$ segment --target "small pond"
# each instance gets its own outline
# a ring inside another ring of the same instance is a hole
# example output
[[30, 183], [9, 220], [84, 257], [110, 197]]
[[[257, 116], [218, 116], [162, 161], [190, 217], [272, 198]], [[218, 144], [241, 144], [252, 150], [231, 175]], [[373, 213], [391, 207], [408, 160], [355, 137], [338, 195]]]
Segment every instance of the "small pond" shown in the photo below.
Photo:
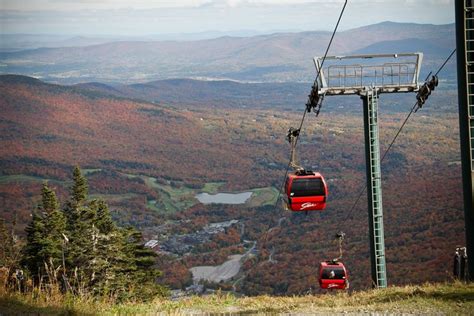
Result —
[[253, 192], [244, 192], [242, 193], [220, 193], [216, 194], [200, 193], [195, 196], [201, 203], [205, 204], [209, 204], [213, 203], [218, 204], [244, 204], [251, 196]]

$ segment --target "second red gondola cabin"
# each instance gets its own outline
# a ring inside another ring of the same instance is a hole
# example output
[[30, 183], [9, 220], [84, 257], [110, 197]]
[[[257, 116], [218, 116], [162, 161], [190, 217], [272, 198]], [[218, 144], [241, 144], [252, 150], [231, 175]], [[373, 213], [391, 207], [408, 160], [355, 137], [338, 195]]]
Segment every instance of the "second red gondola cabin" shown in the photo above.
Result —
[[303, 211], [316, 211], [323, 210], [326, 206], [326, 202], [328, 191], [326, 183], [322, 175], [318, 173], [310, 171], [306, 171], [303, 173], [289, 173], [286, 180], [285, 187], [285, 202], [288, 209], [296, 212]]
[[338, 261], [325, 261], [320, 263], [319, 270], [319, 284], [322, 289], [347, 289], [349, 286], [348, 278], [348, 274], [346, 269], [343, 263]]

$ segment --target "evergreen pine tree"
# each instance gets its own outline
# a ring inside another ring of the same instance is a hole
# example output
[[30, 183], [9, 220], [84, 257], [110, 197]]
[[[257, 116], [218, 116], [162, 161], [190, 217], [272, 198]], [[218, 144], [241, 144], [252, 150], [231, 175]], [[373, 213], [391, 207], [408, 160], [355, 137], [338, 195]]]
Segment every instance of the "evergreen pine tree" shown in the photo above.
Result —
[[66, 214], [68, 229], [70, 231], [74, 231], [76, 223], [81, 220], [81, 207], [87, 199], [88, 190], [87, 179], [83, 176], [79, 166], [76, 166], [73, 171], [73, 183], [70, 189], [70, 197], [65, 206], [64, 211], [65, 216]]
[[123, 293], [128, 292], [129, 276], [124, 274], [122, 270], [122, 265], [126, 260], [126, 255], [123, 251], [123, 237], [119, 230], [117, 229], [105, 234], [101, 233], [97, 230], [98, 233], [94, 249], [95, 256], [91, 263], [91, 270], [94, 274], [94, 279], [92, 283], [96, 294], [108, 296], [114, 295], [115, 296], [119, 293]]
[[49, 188], [47, 182], [43, 182], [42, 193], [42, 202], [41, 207], [42, 211], [48, 214], [49, 214], [56, 210], [59, 210], [59, 203], [56, 196], [55, 192]]
[[90, 207], [95, 210], [97, 218], [96, 219], [96, 226], [99, 230], [101, 234], [108, 234], [116, 230], [117, 228], [115, 224], [112, 219], [110, 212], [107, 205], [105, 201], [101, 200], [94, 200], [90, 203]]
[[[27, 227], [27, 243], [24, 249], [24, 255], [23, 262], [35, 276], [44, 275], [44, 265], [52, 263], [56, 270], [62, 263], [63, 254], [65, 256], [67, 269], [62, 270], [67, 274], [68, 285], [64, 288], [72, 288], [74, 292], [88, 291], [95, 295], [113, 295], [122, 299], [146, 299], [165, 294], [165, 290], [155, 282], [161, 273], [154, 268], [155, 260], [155, 253], [151, 250], [144, 247], [141, 233], [134, 229], [126, 229], [118, 228], [112, 220], [107, 204], [101, 200], [93, 200], [87, 203], [87, 181], [82, 175], [80, 169], [76, 167], [73, 174], [74, 183], [71, 189], [71, 195], [63, 213], [59, 208], [59, 203], [53, 190], [45, 183], [42, 189], [42, 202], [39, 208], [39, 212], [33, 212], [32, 222]], [[69, 242], [65, 244], [65, 235]]]
[[83, 176], [79, 166], [74, 167], [73, 176], [73, 185], [71, 189], [71, 199], [73, 203], [74, 206], [78, 206], [86, 200], [88, 193], [88, 187], [86, 178]]
[[96, 218], [96, 214], [95, 209], [91, 209], [85, 202], [87, 200], [88, 188], [87, 181], [80, 169], [77, 165], [73, 171], [73, 184], [70, 191], [70, 198], [65, 208], [64, 212], [67, 217], [67, 226], [69, 242], [67, 250], [67, 263], [71, 268], [78, 269], [82, 281], [87, 282], [89, 273], [85, 273], [90, 267], [93, 255], [94, 230], [93, 226]]
[[129, 275], [130, 284], [135, 290], [134, 296], [138, 298], [146, 300], [158, 295], [166, 295], [166, 289], [158, 284], [157, 280], [161, 273], [155, 266], [156, 260], [156, 253], [152, 250], [144, 246], [141, 232], [133, 228], [123, 229], [124, 241], [124, 252], [127, 257], [126, 265], [124, 270], [125, 275]]
[[45, 221], [45, 237], [44, 247], [45, 255], [52, 260], [54, 267], [57, 267], [63, 264], [62, 263], [63, 253], [65, 245], [66, 227], [66, 220], [62, 211], [58, 210], [54, 210], [46, 216]]
[[48, 184], [45, 182], [42, 189], [42, 204], [40, 208], [43, 212], [44, 233], [43, 238], [43, 246], [42, 253], [48, 264], [52, 262], [55, 269], [62, 264], [62, 259], [64, 244], [64, 235], [66, 231], [66, 220], [63, 213], [59, 208], [59, 204], [55, 192], [49, 188]]
[[59, 204], [54, 191], [50, 189], [47, 183], [45, 182], [42, 189], [42, 201], [39, 207], [40, 214], [33, 213], [32, 221], [26, 229], [27, 235], [27, 243], [24, 252], [25, 252], [24, 261], [32, 274], [42, 273], [45, 264], [53, 264], [52, 268], [56, 268], [62, 265], [62, 261], [64, 246], [64, 235], [66, 232], [66, 221], [63, 213], [59, 208]]
[[74, 209], [72, 219], [69, 223], [68, 228], [68, 237], [70, 241], [67, 250], [67, 263], [70, 268], [78, 269], [79, 274], [81, 281], [88, 285], [92, 277], [93, 272], [91, 270], [92, 268], [91, 263], [95, 256], [97, 255], [94, 249], [97, 236], [97, 229], [95, 226], [96, 215], [95, 210], [86, 205]]
[[[91, 289], [93, 288], [95, 293], [99, 292], [99, 286], [102, 278], [103, 270], [107, 265], [109, 254], [107, 251], [110, 247], [103, 246], [110, 243], [110, 236], [116, 228], [111, 219], [106, 202], [98, 200], [93, 200], [87, 203], [88, 186], [86, 178], [82, 174], [79, 167], [75, 167], [73, 174], [73, 186], [71, 187], [70, 200], [66, 207], [65, 212], [68, 216], [68, 229], [70, 242], [68, 246], [67, 257], [67, 265], [77, 270], [77, 274], [82, 284]], [[113, 254], [117, 255], [116, 250]]]
[[26, 244], [24, 250], [23, 263], [34, 276], [38, 276], [43, 268], [44, 267], [43, 263], [45, 259], [42, 255], [42, 251], [44, 243], [44, 233], [45, 229], [44, 225], [43, 218], [34, 211], [32, 215], [32, 220], [25, 230], [27, 235], [26, 238]]

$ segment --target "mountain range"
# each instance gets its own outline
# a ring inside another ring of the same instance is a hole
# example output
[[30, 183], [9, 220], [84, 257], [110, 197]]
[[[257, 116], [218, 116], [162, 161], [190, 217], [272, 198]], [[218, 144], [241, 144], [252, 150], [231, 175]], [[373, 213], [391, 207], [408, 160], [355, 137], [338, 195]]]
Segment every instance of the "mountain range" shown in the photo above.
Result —
[[[323, 55], [332, 33], [324, 31], [315, 32], [281, 33], [248, 37], [234, 37], [226, 36], [213, 39], [190, 41], [119, 41], [79, 47], [46, 48], [0, 53], [1, 73], [14, 73], [32, 76], [51, 82], [74, 84], [95, 81], [105, 83], [142, 83], [161, 79], [180, 78], [223, 78], [244, 81], [279, 82], [309, 82], [314, 80], [315, 72], [312, 57]], [[376, 24], [340, 32], [336, 34], [329, 53], [337, 55], [359, 53], [396, 53], [421, 51], [426, 54], [423, 68], [426, 73], [445, 59], [455, 45], [454, 24], [442, 25], [384, 22]]]

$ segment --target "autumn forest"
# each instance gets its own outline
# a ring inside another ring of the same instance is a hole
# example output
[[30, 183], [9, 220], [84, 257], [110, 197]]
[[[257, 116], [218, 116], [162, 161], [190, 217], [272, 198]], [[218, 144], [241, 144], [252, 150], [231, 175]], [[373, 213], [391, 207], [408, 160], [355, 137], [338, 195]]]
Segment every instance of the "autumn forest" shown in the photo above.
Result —
[[[305, 124], [299, 146], [299, 156], [303, 165], [324, 174], [330, 187], [327, 210], [306, 215], [285, 212], [276, 198], [289, 157], [289, 145], [285, 139], [287, 129], [297, 124], [302, 113], [298, 109], [272, 108], [264, 101], [252, 108], [226, 105], [225, 100], [209, 100], [207, 104], [186, 103], [178, 104], [163, 103], [127, 95], [126, 91], [111, 93], [86, 86], [69, 86], [50, 84], [26, 76], [0, 75], [0, 215], [19, 237], [25, 236], [25, 227], [30, 223], [32, 211], [40, 204], [43, 181], [54, 189], [60, 201], [67, 201], [73, 166], [80, 165], [88, 182], [90, 199], [99, 198], [107, 202], [114, 222], [121, 227], [133, 226], [142, 232], [145, 241], [158, 240], [156, 265], [163, 273], [158, 281], [172, 289], [184, 289], [193, 283], [190, 268], [198, 266], [215, 266], [224, 263], [230, 255], [244, 254], [241, 271], [231, 279], [217, 283], [207, 282], [206, 287], [254, 295], [264, 293], [278, 295], [318, 292], [316, 269], [319, 261], [336, 257], [338, 250], [333, 238], [335, 233], [342, 230], [346, 233], [344, 260], [350, 271], [352, 288], [358, 289], [371, 287], [368, 252], [367, 202], [365, 192], [353, 211], [349, 212], [360, 191], [365, 185], [365, 164], [361, 100], [356, 97], [329, 99], [319, 117], [310, 116]], [[382, 165], [385, 217], [388, 276], [391, 285], [450, 280], [452, 250], [464, 241], [455, 90], [443, 88], [434, 93], [427, 105], [415, 114]], [[414, 102], [414, 94], [396, 98], [381, 96], [381, 146], [384, 151]], [[202, 204], [194, 196], [199, 193], [240, 192], [251, 191], [253, 196], [243, 205]], [[201, 237], [215, 223], [225, 223], [234, 220], [238, 221], [215, 233]], [[254, 86], [236, 85], [243, 95]], [[198, 245], [183, 240], [202, 240]]]

